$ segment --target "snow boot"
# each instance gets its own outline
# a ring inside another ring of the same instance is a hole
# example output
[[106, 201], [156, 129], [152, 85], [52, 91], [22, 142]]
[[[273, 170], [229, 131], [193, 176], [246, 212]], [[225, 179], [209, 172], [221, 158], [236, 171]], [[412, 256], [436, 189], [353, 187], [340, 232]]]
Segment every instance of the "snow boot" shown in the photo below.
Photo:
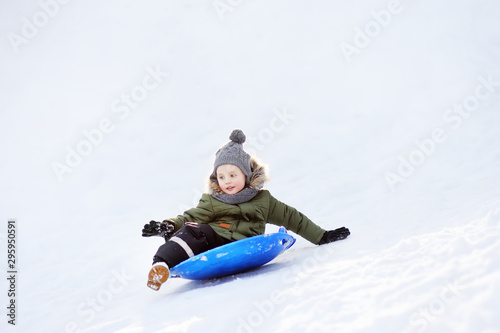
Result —
[[170, 272], [169, 268], [166, 264], [162, 262], [159, 262], [154, 264], [149, 273], [148, 278], [147, 286], [156, 291], [158, 291], [163, 283], [166, 282], [169, 277]]

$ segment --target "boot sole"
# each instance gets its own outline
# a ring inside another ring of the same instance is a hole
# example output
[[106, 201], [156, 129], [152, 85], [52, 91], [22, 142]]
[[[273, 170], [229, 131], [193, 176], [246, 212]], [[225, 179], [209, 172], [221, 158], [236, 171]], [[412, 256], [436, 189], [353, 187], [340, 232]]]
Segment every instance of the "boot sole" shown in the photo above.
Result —
[[169, 270], [167, 266], [161, 265], [157, 265], [152, 267], [149, 273], [148, 278], [147, 286], [152, 289], [156, 291], [158, 291], [163, 283], [166, 282], [169, 277]]

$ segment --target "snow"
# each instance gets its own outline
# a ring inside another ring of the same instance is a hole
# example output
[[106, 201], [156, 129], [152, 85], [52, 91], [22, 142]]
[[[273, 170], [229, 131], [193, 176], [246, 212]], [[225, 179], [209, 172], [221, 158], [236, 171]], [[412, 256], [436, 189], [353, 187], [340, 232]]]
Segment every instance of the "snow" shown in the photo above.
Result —
[[[0, 236], [3, 270], [7, 276], [7, 221], [17, 220], [16, 327], [7, 323], [8, 281], [0, 283], [3, 332], [500, 332], [500, 175], [500, 119], [499, 4], [492, 1], [365, 1], [350, 3], [331, 1], [104, 1], [39, 0], [1, 3], [0, 127]], [[352, 233], [348, 239], [318, 248], [300, 237], [290, 250], [259, 270], [213, 281], [199, 282], [171, 279], [156, 293], [145, 286], [152, 258], [162, 239], [141, 238], [140, 232], [145, 222], [172, 217], [197, 204], [216, 153], [234, 128], [242, 128], [249, 138], [244, 147], [269, 165], [271, 180], [266, 186], [276, 198], [300, 210], [327, 230], [346, 225]]]

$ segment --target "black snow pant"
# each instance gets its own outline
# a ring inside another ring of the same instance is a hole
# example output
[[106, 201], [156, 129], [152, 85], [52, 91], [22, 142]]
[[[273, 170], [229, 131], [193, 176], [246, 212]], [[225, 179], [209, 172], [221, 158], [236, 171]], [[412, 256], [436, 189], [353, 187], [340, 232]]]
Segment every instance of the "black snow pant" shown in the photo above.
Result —
[[153, 264], [159, 262], [164, 262], [171, 268], [189, 258], [206, 251], [232, 242], [218, 235], [208, 224], [200, 224], [192, 222], [186, 222], [184, 226], [180, 229], [164, 244], [160, 246], [153, 259]]

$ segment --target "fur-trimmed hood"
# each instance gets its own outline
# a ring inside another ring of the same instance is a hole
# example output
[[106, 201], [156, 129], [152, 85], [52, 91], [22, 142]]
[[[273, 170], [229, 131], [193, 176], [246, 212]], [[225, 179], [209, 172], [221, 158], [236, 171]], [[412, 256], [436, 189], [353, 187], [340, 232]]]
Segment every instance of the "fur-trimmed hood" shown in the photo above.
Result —
[[[250, 162], [250, 166], [252, 174], [248, 183], [244, 188], [249, 188], [259, 190], [263, 188], [265, 182], [269, 179], [267, 173], [266, 167], [258, 162], [254, 157], [251, 157]], [[209, 178], [208, 185], [208, 194], [212, 195], [213, 194], [222, 194], [224, 193], [219, 186], [216, 180]]]

